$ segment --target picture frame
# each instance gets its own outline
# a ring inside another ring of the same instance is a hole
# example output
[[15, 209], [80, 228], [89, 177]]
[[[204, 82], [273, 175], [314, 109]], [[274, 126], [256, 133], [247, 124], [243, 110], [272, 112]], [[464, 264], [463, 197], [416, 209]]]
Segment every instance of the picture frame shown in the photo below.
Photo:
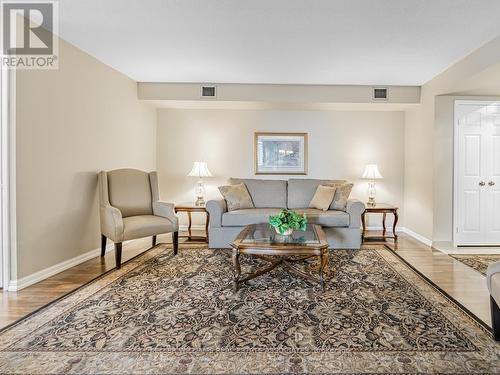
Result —
[[308, 133], [268, 132], [255, 132], [254, 137], [254, 148], [255, 170], [255, 175], [307, 175], [308, 148]]

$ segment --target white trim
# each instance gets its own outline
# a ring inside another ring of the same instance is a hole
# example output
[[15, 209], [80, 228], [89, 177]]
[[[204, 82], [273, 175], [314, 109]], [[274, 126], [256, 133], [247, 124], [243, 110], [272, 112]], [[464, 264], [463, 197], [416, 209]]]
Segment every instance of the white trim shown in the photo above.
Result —
[[452, 238], [453, 246], [456, 246], [457, 242], [457, 234], [456, 236], [458, 225], [458, 212], [457, 208], [458, 200], [458, 152], [459, 127], [459, 122], [457, 114], [457, 109], [460, 104], [465, 104], [464, 101], [455, 100], [454, 104], [453, 123], [453, 174], [452, 197], [453, 200], [452, 205]]
[[[95, 249], [81, 255], [68, 260], [64, 261], [42, 270], [36, 272], [32, 274], [17, 280], [12, 280], [9, 284], [8, 291], [18, 291], [52, 276], [100, 255], [100, 249]], [[106, 248], [106, 252], [110, 251], [115, 246], [112, 244], [108, 244]]]
[[7, 115], [8, 99], [7, 70], [3, 68], [0, 72], [0, 91], [0, 116], [0, 130], [1, 152], [0, 159], [1, 163], [0, 170], [0, 206], [1, 210], [0, 215], [0, 221], [1, 225], [0, 230], [0, 237], [1, 241], [0, 246], [0, 288], [8, 284], [8, 274], [7, 270], [8, 260], [8, 253], [9, 245], [7, 233], [9, 233], [8, 222], [8, 190], [7, 186], [8, 182], [8, 161], [8, 120]]
[[[430, 247], [432, 247], [432, 240], [429, 239], [405, 227], [399, 227], [399, 225], [396, 229], [396, 232], [398, 232], [406, 234], [424, 244]], [[375, 230], [380, 231], [384, 229], [380, 226], [371, 226], [366, 228], [368, 230]], [[392, 229], [388, 229], [387, 232], [390, 233]]]
[[1, 283], [4, 290], [8, 290], [10, 281], [16, 274], [16, 250], [16, 206], [15, 202], [16, 192], [15, 171], [16, 161], [16, 141], [15, 137], [16, 111], [16, 74], [15, 70], [9, 69], [2, 69], [2, 106], [1, 131], [2, 135], [1, 176], [1, 186], [2, 186], [0, 199], [2, 199], [2, 226], [1, 230], [2, 234], [1, 248], [2, 264], [2, 279]]
[[399, 230], [400, 231], [410, 236], [426, 245], [430, 247], [432, 247], [433, 242], [429, 239], [405, 227], [400, 227]]
[[[101, 250], [100, 248], [90, 251], [68, 260], [59, 263], [42, 270], [41, 270], [17, 280], [10, 281], [8, 291], [18, 291], [66, 270], [89, 260], [100, 256]], [[114, 250], [114, 243], [106, 245], [106, 253]], [[124, 245], [136, 240], [123, 241]]]
[[[10, 265], [9, 268], [9, 277], [8, 282], [17, 277], [17, 197], [16, 199], [17, 192], [16, 177], [17, 173], [16, 150], [16, 139], [17, 117], [16, 111], [17, 105], [16, 101], [17, 95], [16, 89], [17, 85], [17, 79], [16, 70], [11, 69], [9, 77], [9, 161], [9, 216], [10, 214], [9, 223], [10, 230], [9, 247], [10, 245], [9, 258]], [[7, 289], [10, 285], [6, 285]]]

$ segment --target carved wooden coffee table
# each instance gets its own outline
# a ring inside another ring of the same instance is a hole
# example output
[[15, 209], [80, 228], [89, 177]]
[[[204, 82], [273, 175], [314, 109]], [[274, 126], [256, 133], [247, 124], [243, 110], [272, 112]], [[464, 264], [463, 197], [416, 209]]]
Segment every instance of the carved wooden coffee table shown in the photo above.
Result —
[[[289, 236], [283, 236], [279, 235], [267, 224], [254, 224], [246, 226], [231, 245], [233, 249], [232, 257], [235, 274], [233, 285], [236, 292], [240, 285], [245, 282], [269, 272], [280, 265], [292, 272], [309, 281], [319, 283], [324, 291], [324, 269], [328, 262], [328, 244], [325, 233], [319, 225], [314, 224], [308, 225], [305, 231], [295, 231]], [[240, 254], [248, 254], [259, 258], [269, 263], [269, 265], [262, 267], [243, 277], [241, 276]], [[293, 264], [314, 257], [319, 257], [318, 278], [301, 270], [294, 266]]]

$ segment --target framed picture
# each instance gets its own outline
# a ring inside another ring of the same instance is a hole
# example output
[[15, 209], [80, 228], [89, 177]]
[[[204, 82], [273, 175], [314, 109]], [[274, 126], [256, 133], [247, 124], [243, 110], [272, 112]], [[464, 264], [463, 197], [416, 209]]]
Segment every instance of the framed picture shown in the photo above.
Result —
[[257, 132], [255, 135], [255, 174], [274, 174], [303, 175], [307, 174], [307, 133], [279, 133]]

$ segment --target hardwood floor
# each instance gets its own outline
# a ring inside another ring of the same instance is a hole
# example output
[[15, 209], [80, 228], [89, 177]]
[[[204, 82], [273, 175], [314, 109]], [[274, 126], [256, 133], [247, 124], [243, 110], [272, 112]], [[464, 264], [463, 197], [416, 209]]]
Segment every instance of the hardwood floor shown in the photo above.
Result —
[[[404, 259], [433, 282], [489, 326], [491, 325], [489, 310], [489, 297], [484, 276], [440, 251], [434, 250], [406, 235], [400, 234], [397, 248], [390, 242], [386, 243]], [[114, 252], [110, 250], [103, 259], [97, 257], [36, 284], [17, 292], [2, 292], [0, 308], [0, 328], [9, 324], [30, 313], [86, 283], [105, 272], [111, 270], [115, 267]], [[137, 255], [150, 248], [151, 244], [151, 238], [147, 238], [124, 245], [122, 262]], [[171, 243], [171, 235], [158, 236], [158, 243]], [[382, 242], [370, 242], [362, 246], [369, 248], [372, 243], [377, 244]], [[377, 234], [377, 232], [369, 232], [369, 234]]]

